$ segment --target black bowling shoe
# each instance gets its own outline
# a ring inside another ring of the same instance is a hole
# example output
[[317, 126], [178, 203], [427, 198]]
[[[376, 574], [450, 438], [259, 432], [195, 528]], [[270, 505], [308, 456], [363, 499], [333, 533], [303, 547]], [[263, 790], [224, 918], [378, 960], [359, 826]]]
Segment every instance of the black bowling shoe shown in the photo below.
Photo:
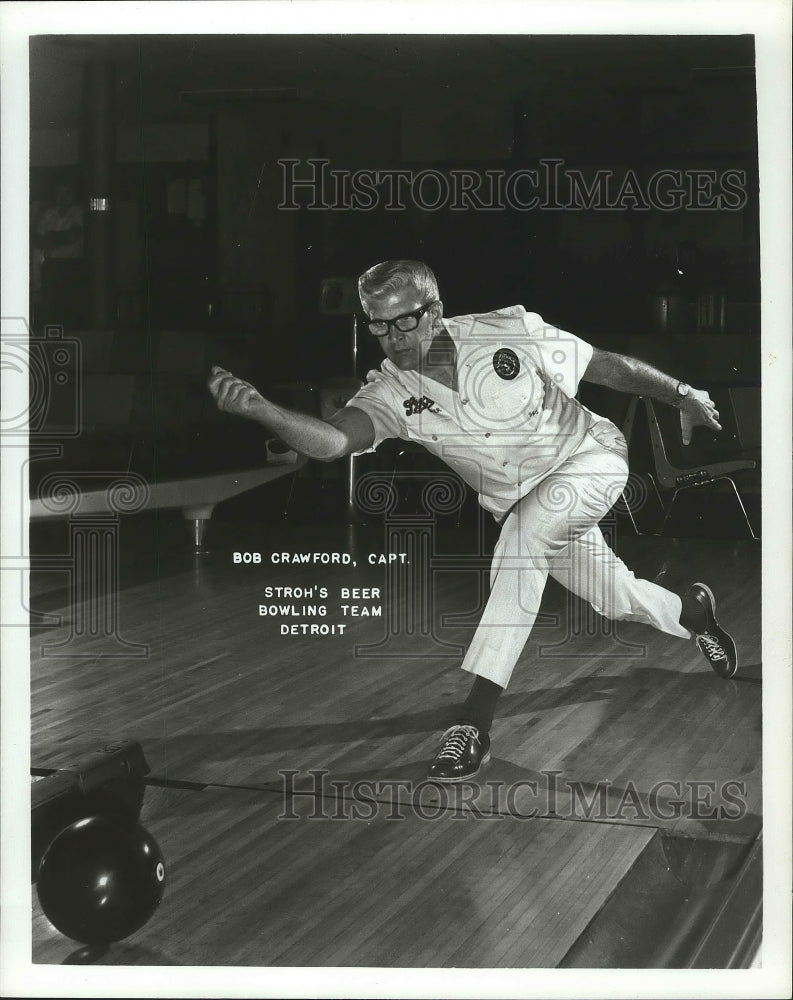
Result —
[[738, 665], [736, 644], [731, 636], [718, 624], [715, 614], [715, 598], [710, 589], [702, 583], [694, 583], [682, 598], [684, 611], [680, 621], [695, 634], [697, 646], [713, 670], [721, 677], [727, 679], [731, 678], [736, 674]]
[[441, 745], [430, 767], [428, 775], [430, 780], [447, 783], [458, 782], [476, 775], [480, 769], [490, 758], [490, 740], [488, 734], [481, 734], [475, 726], [465, 723], [452, 725], [443, 735]]

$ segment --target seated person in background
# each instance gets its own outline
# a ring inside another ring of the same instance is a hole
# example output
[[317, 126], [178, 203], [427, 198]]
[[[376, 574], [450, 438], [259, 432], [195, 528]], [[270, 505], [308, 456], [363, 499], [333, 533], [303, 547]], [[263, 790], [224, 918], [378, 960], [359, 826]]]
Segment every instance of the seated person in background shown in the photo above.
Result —
[[82, 206], [77, 202], [73, 185], [65, 180], [56, 184], [54, 191], [54, 202], [40, 212], [31, 241], [34, 253], [38, 255], [40, 263], [41, 309], [40, 323], [61, 325], [72, 327], [82, 325], [85, 312], [84, 305], [86, 293], [84, 276], [84, 214]]
[[220, 409], [255, 421], [305, 456], [327, 461], [372, 450], [389, 437], [418, 441], [446, 463], [479, 493], [479, 502], [502, 526], [492, 561], [490, 597], [461, 666], [475, 678], [454, 724], [444, 733], [428, 774], [432, 780], [452, 782], [473, 776], [489, 757], [491, 725], [499, 696], [507, 684], [533, 626], [549, 574], [609, 619], [638, 621], [685, 640], [695, 638], [702, 655], [717, 674], [728, 679], [737, 671], [736, 643], [716, 621], [714, 596], [706, 585], [696, 582], [681, 596], [635, 576], [609, 548], [598, 525], [624, 489], [628, 473], [626, 442], [615, 425], [582, 406], [574, 397], [581, 379], [626, 392], [646, 395], [679, 409], [684, 442], [696, 425], [722, 430], [710, 396], [635, 359], [599, 350], [517, 306], [445, 320], [434, 273], [420, 261], [389, 261], [370, 268], [359, 279], [359, 294], [370, 332], [380, 340], [386, 359], [342, 410], [327, 420], [299, 414], [267, 401], [252, 385], [215, 366], [208, 385]]

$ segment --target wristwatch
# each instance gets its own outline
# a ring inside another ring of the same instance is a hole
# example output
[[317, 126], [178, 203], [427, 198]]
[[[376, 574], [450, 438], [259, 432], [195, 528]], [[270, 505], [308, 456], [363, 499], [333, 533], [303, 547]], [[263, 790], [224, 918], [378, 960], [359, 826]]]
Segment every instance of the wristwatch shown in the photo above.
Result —
[[683, 382], [679, 381], [676, 387], [676, 391], [678, 399], [678, 406], [689, 394], [690, 390], [690, 386]]

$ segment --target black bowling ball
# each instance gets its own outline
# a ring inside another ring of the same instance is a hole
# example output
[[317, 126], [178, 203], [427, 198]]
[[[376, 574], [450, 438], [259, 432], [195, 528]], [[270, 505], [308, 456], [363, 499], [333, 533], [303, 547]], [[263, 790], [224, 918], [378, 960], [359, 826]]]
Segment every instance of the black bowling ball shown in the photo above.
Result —
[[165, 868], [163, 856], [155, 840], [142, 826], [93, 815], [73, 823], [56, 836], [43, 855], [38, 873], [37, 890], [43, 911], [52, 924], [67, 937], [88, 944], [105, 944], [125, 938], [147, 922], [161, 901], [165, 885]]

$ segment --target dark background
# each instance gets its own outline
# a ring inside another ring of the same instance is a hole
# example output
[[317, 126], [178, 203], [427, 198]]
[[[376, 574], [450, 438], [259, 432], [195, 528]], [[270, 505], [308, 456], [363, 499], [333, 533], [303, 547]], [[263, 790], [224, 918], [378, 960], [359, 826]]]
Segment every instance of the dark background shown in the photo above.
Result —
[[[520, 302], [550, 321], [605, 346], [684, 367], [687, 379], [758, 381], [759, 285], [756, 125], [753, 41], [750, 36], [183, 36], [38, 37], [31, 40], [31, 196], [36, 210], [55, 176], [70, 175], [85, 192], [85, 70], [91, 60], [110, 67], [115, 134], [111, 208], [113, 230], [111, 312], [113, 370], [158, 366], [151, 338], [163, 330], [212, 335], [214, 345], [227, 340], [228, 358], [261, 383], [350, 373], [350, 319], [321, 313], [320, 284], [325, 277], [354, 277], [373, 262], [396, 256], [423, 257], [438, 273], [447, 316]], [[739, 211], [422, 211], [279, 211], [282, 175], [277, 159], [327, 157], [333, 169], [520, 169], [554, 157], [587, 174], [601, 167], [646, 178], [657, 169], [745, 170], [749, 202]], [[724, 297], [723, 321], [716, 330], [702, 313], [702, 295]], [[676, 295], [667, 325], [659, 322], [659, 296]], [[367, 342], [360, 369], [378, 362], [377, 345]], [[192, 209], [182, 201], [185, 191], [193, 192]]]

